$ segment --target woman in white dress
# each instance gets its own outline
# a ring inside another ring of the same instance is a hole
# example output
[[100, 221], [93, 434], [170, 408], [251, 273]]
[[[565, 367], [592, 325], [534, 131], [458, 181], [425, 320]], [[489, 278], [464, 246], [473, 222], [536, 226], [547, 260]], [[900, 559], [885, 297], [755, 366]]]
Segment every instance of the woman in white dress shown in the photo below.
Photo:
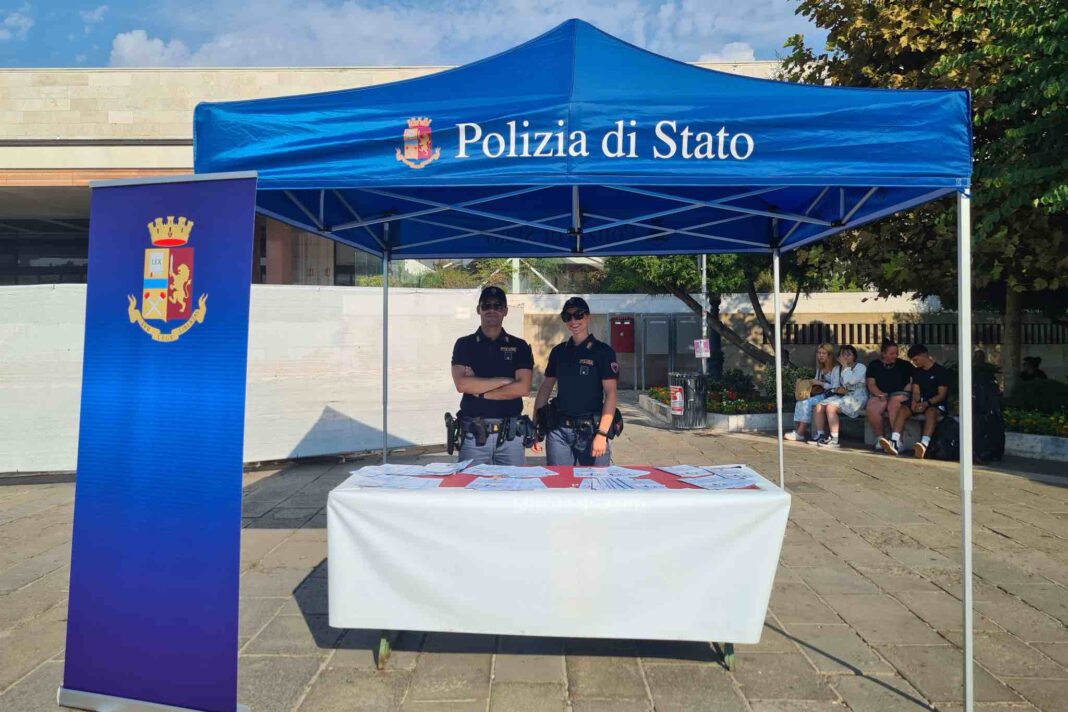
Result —
[[834, 356], [834, 347], [828, 343], [821, 343], [816, 350], [816, 365], [813, 377], [812, 394], [807, 398], [796, 402], [794, 413], [794, 430], [783, 436], [787, 440], [803, 442], [808, 439], [808, 429], [811, 422], [814, 407], [821, 402], [829, 393], [833, 389], [839, 386], [840, 367], [836, 364]]
[[[839, 348], [838, 359], [840, 366], [840, 385], [833, 390], [832, 394], [816, 405], [814, 415], [814, 426], [816, 430], [815, 444], [825, 447], [839, 448], [839, 414], [843, 413], [848, 417], [855, 418], [864, 412], [868, 396], [866, 381], [866, 368], [863, 363], [858, 363], [856, 349], [851, 345], [844, 345]], [[824, 433], [825, 429], [829, 430], [829, 435]]]

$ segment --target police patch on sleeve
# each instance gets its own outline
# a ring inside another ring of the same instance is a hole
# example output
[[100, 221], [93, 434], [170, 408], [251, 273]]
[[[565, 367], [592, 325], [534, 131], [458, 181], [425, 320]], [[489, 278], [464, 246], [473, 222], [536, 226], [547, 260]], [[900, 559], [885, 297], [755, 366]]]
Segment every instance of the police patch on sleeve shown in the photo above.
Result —
[[613, 373], [618, 374], [619, 372], [619, 367], [618, 363], [613, 361], [610, 365], [611, 369]]

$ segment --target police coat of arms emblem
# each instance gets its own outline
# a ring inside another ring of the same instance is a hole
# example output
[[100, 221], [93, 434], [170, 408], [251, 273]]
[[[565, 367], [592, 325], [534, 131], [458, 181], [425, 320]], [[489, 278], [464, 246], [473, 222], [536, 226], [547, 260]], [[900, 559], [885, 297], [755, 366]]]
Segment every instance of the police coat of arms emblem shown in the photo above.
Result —
[[[135, 323], [155, 341], [164, 342], [176, 341], [195, 324], [203, 322], [206, 315], [207, 294], [201, 295], [197, 302], [197, 308], [193, 310], [193, 247], [183, 247], [188, 242], [194, 223], [183, 217], [168, 216], [166, 220], [158, 218], [147, 224], [153, 248], [145, 249], [140, 311], [137, 307], [137, 298], [128, 294], [128, 315], [131, 323]], [[169, 322], [181, 320], [181, 325], [166, 333], [148, 321]]]
[[408, 118], [408, 126], [403, 133], [404, 149], [396, 148], [396, 159], [415, 169], [421, 169], [436, 160], [440, 157], [440, 148], [434, 149], [432, 145], [431, 119], [423, 117]]

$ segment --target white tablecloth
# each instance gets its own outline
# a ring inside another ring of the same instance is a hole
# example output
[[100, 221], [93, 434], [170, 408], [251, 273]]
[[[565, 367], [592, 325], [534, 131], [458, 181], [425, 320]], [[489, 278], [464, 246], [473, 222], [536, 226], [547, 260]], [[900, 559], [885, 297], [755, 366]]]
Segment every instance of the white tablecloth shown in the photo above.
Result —
[[679, 490], [639, 491], [587, 491], [572, 489], [491, 493], [454, 488], [411, 490], [360, 488], [343, 483], [329, 494], [328, 506], [329, 612], [331, 627], [545, 636], [710, 641], [749, 643], [759, 642], [789, 512], [790, 496], [765, 480], [759, 490], [731, 491]]

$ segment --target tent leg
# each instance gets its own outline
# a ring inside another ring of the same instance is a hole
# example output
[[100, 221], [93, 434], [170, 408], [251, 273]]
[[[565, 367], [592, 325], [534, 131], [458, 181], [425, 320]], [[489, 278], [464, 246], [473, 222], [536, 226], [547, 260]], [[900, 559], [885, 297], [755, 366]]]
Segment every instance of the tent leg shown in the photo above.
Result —
[[388, 443], [388, 375], [389, 360], [388, 329], [388, 299], [390, 258], [386, 254], [383, 258], [383, 289], [382, 314], [383, 318], [382, 335], [382, 432], [383, 436], [382, 445], [382, 462], [387, 463]]
[[775, 357], [777, 436], [777, 444], [779, 479], [780, 488], [785, 489], [784, 460], [783, 403], [782, 344], [780, 281], [780, 252], [777, 247], [772, 254], [773, 258], [774, 308], [774, 323], [775, 333], [774, 337]]
[[970, 193], [962, 189], [957, 195], [958, 221], [958, 266], [959, 356], [960, 478], [962, 529], [962, 548], [963, 664], [964, 706], [965, 712], [972, 712], [974, 705], [973, 637], [972, 504], [973, 475], [972, 470], [972, 422], [973, 418], [972, 387], [972, 318], [971, 291], [971, 232]]

